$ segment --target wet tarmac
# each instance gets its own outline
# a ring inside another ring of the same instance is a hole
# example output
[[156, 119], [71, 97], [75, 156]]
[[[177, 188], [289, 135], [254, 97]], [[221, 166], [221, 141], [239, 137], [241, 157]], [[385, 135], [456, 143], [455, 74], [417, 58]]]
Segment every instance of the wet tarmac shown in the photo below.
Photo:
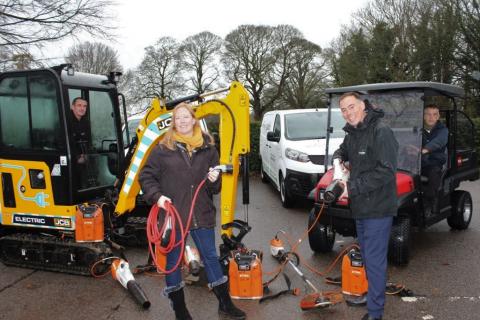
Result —
[[[389, 280], [405, 284], [417, 297], [404, 299], [398, 296], [387, 296], [384, 319], [419, 319], [423, 320], [480, 319], [480, 220], [479, 216], [480, 202], [480, 182], [464, 182], [459, 189], [468, 190], [472, 193], [474, 211], [470, 228], [464, 231], [451, 231], [445, 220], [421, 232], [414, 232], [410, 264], [405, 267], [389, 266]], [[133, 301], [128, 292], [109, 276], [99, 279], [88, 277], [7, 267], [0, 263], [0, 319], [69, 319], [73, 320], [94, 319], [175, 319], [167, 300], [160, 295], [165, 282], [161, 276], [141, 274], [135, 277], [151, 301], [151, 307], [145, 311]], [[307, 202], [299, 204], [291, 209], [283, 209], [278, 194], [270, 184], [261, 184], [260, 179], [252, 178], [248, 219], [253, 229], [244, 239], [249, 248], [262, 250], [264, 254], [263, 265], [264, 272], [272, 271], [279, 265], [269, 254], [269, 242], [278, 230], [283, 230], [296, 239], [301, 236], [307, 225], [308, 215], [311, 205]], [[344, 303], [324, 309], [302, 311], [298, 305], [307, 288], [293, 270], [287, 266], [286, 271], [295, 286], [301, 289], [301, 296], [284, 295], [275, 300], [260, 304], [254, 300], [234, 301], [238, 306], [247, 312], [248, 319], [360, 319], [366, 311], [364, 307], [349, 307]], [[218, 319], [218, 304], [213, 294], [206, 287], [188, 286], [186, 290], [187, 305], [194, 319]], [[340, 251], [352, 242], [353, 238], [344, 238], [337, 236], [333, 252], [329, 254], [315, 254], [310, 250], [307, 238], [297, 249], [303, 260], [320, 271], [324, 270]], [[145, 263], [147, 258], [147, 249], [129, 248], [126, 253], [132, 266]], [[327, 285], [321, 277], [313, 273], [303, 265], [301, 269], [319, 290], [339, 290], [336, 286]], [[278, 280], [271, 285], [272, 293], [285, 289], [285, 282]], [[243, 205], [238, 204], [236, 218], [245, 219]], [[340, 276], [338, 265], [330, 276]], [[237, 202], [241, 203], [241, 196]]]

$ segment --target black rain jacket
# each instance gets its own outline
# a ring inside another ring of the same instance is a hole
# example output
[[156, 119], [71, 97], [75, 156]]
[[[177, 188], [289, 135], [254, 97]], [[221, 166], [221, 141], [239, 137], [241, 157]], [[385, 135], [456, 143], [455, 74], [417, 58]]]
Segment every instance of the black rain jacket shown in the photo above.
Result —
[[441, 168], [445, 164], [447, 160], [447, 156], [446, 152], [448, 141], [448, 135], [449, 133], [447, 128], [445, 125], [438, 121], [430, 131], [428, 131], [425, 129], [422, 130], [422, 146], [430, 151], [428, 153], [422, 155], [421, 163], [423, 168], [432, 167], [436, 166]]
[[396, 176], [398, 144], [391, 129], [380, 120], [384, 115], [383, 110], [375, 109], [370, 107], [364, 120], [356, 128], [348, 124], [343, 128], [346, 133], [344, 140], [339, 149], [335, 151], [333, 158], [339, 158], [350, 163], [350, 177], [347, 183], [350, 207], [353, 219], [378, 218], [397, 215]]
[[[202, 146], [193, 150], [190, 158], [189, 154], [184, 144], [176, 142], [176, 150], [171, 150], [162, 145], [157, 145], [152, 151], [139, 176], [139, 180], [143, 193], [143, 198], [150, 204], [156, 204], [161, 195], [169, 197], [181, 216], [183, 224], [185, 228], [193, 197], [198, 185], [206, 176], [210, 167], [213, 167], [219, 164], [219, 157], [215, 146], [209, 145], [205, 142]], [[221, 186], [221, 175], [213, 184], [207, 179], [205, 184], [199, 192], [196, 203], [190, 229], [205, 228], [210, 228], [215, 226], [216, 218], [215, 219], [216, 209], [213, 202], [213, 194], [219, 193]], [[159, 219], [160, 223], [164, 220], [159, 214]], [[204, 136], [204, 141], [208, 141], [208, 137]]]

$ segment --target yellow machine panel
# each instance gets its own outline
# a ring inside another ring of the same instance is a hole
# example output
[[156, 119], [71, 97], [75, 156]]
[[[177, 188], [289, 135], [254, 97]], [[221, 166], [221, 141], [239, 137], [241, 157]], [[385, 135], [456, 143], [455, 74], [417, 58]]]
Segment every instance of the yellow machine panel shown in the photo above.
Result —
[[[75, 206], [58, 206], [54, 204], [51, 182], [51, 173], [45, 162], [10, 160], [0, 159], [0, 171], [4, 180], [8, 177], [12, 182], [12, 188], [15, 204], [14, 206], [9, 205], [2, 196], [0, 212], [1, 217], [0, 221], [4, 226], [13, 225], [28, 227], [50, 228], [55, 229], [75, 230]], [[3, 194], [3, 187], [0, 183], [0, 194]]]

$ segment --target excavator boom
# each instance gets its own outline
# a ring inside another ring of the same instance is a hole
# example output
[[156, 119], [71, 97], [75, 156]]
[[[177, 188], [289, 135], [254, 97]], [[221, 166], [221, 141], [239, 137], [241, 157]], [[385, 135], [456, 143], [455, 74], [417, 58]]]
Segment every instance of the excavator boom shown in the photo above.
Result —
[[[233, 82], [228, 89], [228, 93], [224, 98], [218, 99], [214, 98], [201, 103], [194, 107], [197, 118], [201, 119], [210, 116], [219, 116], [220, 158], [220, 164], [229, 164], [233, 166], [233, 173], [222, 175], [221, 207], [221, 225], [234, 221], [234, 211], [236, 204], [236, 194], [240, 164], [240, 157], [249, 153], [250, 149], [249, 108], [249, 97], [247, 92], [239, 82]], [[118, 201], [114, 211], [116, 215], [120, 216], [135, 209], [137, 197], [140, 191], [140, 187], [138, 179], [141, 170], [154, 146], [158, 143], [171, 124], [171, 113], [169, 109], [174, 105], [163, 105], [159, 99], [154, 99], [144, 119], [140, 122], [137, 132], [138, 141], [135, 147], [130, 164], [125, 174], [125, 178], [120, 189]], [[177, 99], [176, 104], [186, 99]], [[215, 94], [227, 90], [216, 90]], [[206, 93], [203, 97], [210, 95], [213, 93]], [[195, 95], [186, 98], [197, 98]]]

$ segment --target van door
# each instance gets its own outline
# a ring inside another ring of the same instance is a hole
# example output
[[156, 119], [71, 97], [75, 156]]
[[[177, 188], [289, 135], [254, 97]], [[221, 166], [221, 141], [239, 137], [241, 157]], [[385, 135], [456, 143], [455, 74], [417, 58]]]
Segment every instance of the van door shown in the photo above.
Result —
[[273, 128], [274, 136], [280, 137], [279, 142], [269, 141], [270, 151], [270, 155], [269, 159], [270, 163], [269, 165], [270, 169], [269, 175], [276, 185], [279, 187], [279, 175], [280, 165], [282, 154], [282, 150], [281, 146], [283, 138], [282, 136], [283, 132], [281, 128], [281, 118], [280, 114], [276, 114]]
[[272, 131], [273, 119], [273, 115], [268, 113], [263, 116], [260, 132], [259, 145], [259, 150], [262, 163], [262, 168], [265, 173], [270, 177], [270, 143], [267, 139], [267, 132]]

